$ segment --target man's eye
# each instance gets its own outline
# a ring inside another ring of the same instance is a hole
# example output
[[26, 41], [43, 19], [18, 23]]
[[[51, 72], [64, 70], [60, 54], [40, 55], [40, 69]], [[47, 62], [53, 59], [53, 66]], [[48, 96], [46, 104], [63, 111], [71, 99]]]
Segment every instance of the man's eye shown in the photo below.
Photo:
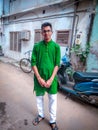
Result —
[[48, 33], [52, 31], [50, 30], [43, 30], [43, 33], [47, 33], [48, 31]]

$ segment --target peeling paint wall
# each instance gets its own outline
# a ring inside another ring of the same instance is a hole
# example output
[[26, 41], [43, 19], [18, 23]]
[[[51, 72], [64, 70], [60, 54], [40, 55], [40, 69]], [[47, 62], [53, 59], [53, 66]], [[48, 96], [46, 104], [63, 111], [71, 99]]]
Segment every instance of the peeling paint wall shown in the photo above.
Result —
[[3, 12], [3, 0], [0, 0], [0, 18]]
[[2, 45], [2, 39], [1, 35], [2, 29], [2, 21], [1, 17], [3, 12], [3, 0], [0, 0], [0, 45]]
[[[57, 18], [55, 19], [46, 20], [40, 21], [28, 22], [24, 23], [12, 24], [8, 26], [9, 25], [5, 25], [5, 31], [6, 29], [5, 34], [6, 38], [5, 38], [3, 43], [5, 55], [12, 58], [19, 60], [20, 58], [24, 57], [24, 52], [25, 52], [32, 49], [34, 44], [34, 38], [35, 34], [34, 33], [35, 29], [40, 29], [41, 27], [42, 22], [46, 22], [47, 21], [52, 23], [53, 27], [53, 32], [52, 39], [55, 40], [56, 40], [56, 31], [60, 29], [61, 30], [65, 29], [63, 28], [69, 29], [71, 28], [72, 18], [60, 18], [62, 19]], [[21, 53], [17, 52], [16, 52], [9, 50], [10, 46], [9, 32], [14, 31], [21, 31], [24, 30], [30, 30], [31, 34], [30, 39], [31, 40], [25, 43], [23, 40], [22, 44], [22, 48]], [[61, 53], [62, 57], [65, 53], [65, 48], [67, 47], [61, 47], [61, 51], [62, 49]], [[68, 21], [68, 24], [65, 23], [65, 21]], [[59, 24], [60, 23], [62, 24]]]
[[4, 14], [9, 14], [10, 10], [10, 2], [9, 1], [11, 0], [3, 0], [3, 14], [6, 15]]
[[83, 10], [79, 13], [76, 14], [79, 16], [79, 19], [77, 27], [77, 29], [76, 33], [77, 31], [76, 36], [79, 34], [80, 36], [81, 34], [80, 39], [80, 43], [83, 49], [84, 47], [85, 49], [85, 45], [87, 42], [88, 33], [90, 26], [89, 28], [90, 24], [90, 20], [91, 20], [90, 16], [92, 12], [93, 8], [93, 2], [92, 1], [86, 2], [88, 1], [83, 1], [85, 2], [80, 2], [78, 9], [79, 10]]
[[[55, 42], [56, 40], [56, 36], [57, 30], [71, 30], [72, 28], [72, 26], [73, 16], [67, 15], [66, 14], [63, 16], [59, 14], [67, 11], [73, 11], [73, 5], [69, 8], [66, 9], [66, 11], [64, 11], [62, 7], [58, 7], [60, 6], [58, 5], [50, 7], [44, 6], [46, 7], [39, 9], [41, 8], [32, 11], [28, 13], [24, 14], [20, 14], [15, 17], [15, 15], [8, 18], [6, 17], [4, 21], [4, 31], [3, 44], [2, 42], [3, 49], [5, 56], [7, 56], [18, 60], [24, 57], [24, 52], [25, 52], [32, 49], [34, 44], [35, 29], [41, 29], [41, 25], [42, 23], [47, 21], [52, 23], [53, 27], [53, 33], [52, 38]], [[22, 47], [21, 52], [17, 52], [13, 51], [10, 50], [10, 37], [9, 33], [15, 31], [22, 31], [25, 30], [29, 30], [31, 33], [30, 40], [26, 42], [22, 41]], [[67, 47], [62, 47], [61, 45], [61, 55], [62, 57], [65, 53], [65, 48]], [[48, 2], [47, 1], [43, 1], [44, 4]], [[45, 10], [45, 14], [43, 14], [43, 10]], [[28, 2], [25, 2], [24, 6], [26, 6], [26, 3]], [[52, 0], [53, 1], [48, 0], [50, 1], [50, 3], [54, 1]], [[20, 2], [23, 4], [23, 1]], [[14, 7], [18, 7], [16, 6], [14, 5]], [[22, 5], [20, 4], [19, 4], [20, 6]], [[16, 2], [15, 0], [14, 2]], [[12, 13], [11, 11], [10, 13]], [[56, 15], [57, 13], [57, 17]], [[18, 3], [18, 0], [17, 1]], [[36, 1], [35, 2], [36, 4]], [[32, 2], [31, 3], [32, 5]], [[15, 11], [15, 8], [14, 9]]]
[[[59, 30], [72, 30], [72, 26], [74, 14], [74, 3], [70, 3], [67, 7], [65, 3], [58, 4], [54, 4], [50, 6], [44, 6], [48, 1], [50, 5], [51, 4], [56, 2], [65, 1], [67, 0], [56, 0], [58, 1], [53, 0], [49, 0], [45, 1], [46, 0], [34, 1], [30, 0], [30, 2], [28, 2], [25, 0], [13, 0], [13, 3], [10, 3], [10, 14], [15, 13], [21, 11], [23, 11], [23, 12], [20, 13], [16, 15], [16, 14], [9, 16], [10, 17], [6, 16], [4, 18], [4, 34], [2, 37], [3, 41], [2, 44], [5, 56], [7, 56], [11, 57], [15, 59], [19, 59], [23, 57], [25, 51], [30, 50], [33, 48], [34, 42], [34, 38], [35, 32], [34, 34], [35, 29], [40, 29], [42, 23], [47, 21], [52, 23], [53, 27], [53, 33], [52, 38], [55, 42], [58, 29]], [[86, 41], [89, 28], [90, 19], [89, 14], [90, 16], [90, 11], [88, 10], [92, 10], [92, 1], [86, 0], [88, 1], [82, 2], [80, 2], [79, 6], [77, 11], [81, 11], [77, 13], [74, 29], [73, 42], [75, 39], [77, 34], [81, 32], [82, 32], [82, 36], [81, 41], [82, 46], [85, 46]], [[22, 42], [22, 48], [21, 52], [15, 52], [10, 50], [10, 37], [9, 33], [15, 31], [21, 31], [24, 30], [28, 30], [31, 32], [31, 36], [29, 41], [26, 42], [28, 43]], [[34, 9], [29, 12], [24, 13], [24, 11], [23, 10], [30, 9], [30, 6], [34, 7], [33, 2], [35, 2], [34, 5], [36, 2], [36, 5], [42, 2], [43, 7], [44, 8]], [[66, 47], [61, 46], [61, 55], [62, 57], [65, 53], [65, 51]], [[45, 10], [45, 13], [43, 13], [43, 10]], [[24, 6], [24, 7], [21, 6], [25, 5]], [[16, 9], [17, 7], [17, 11]], [[75, 34], [76, 32], [76, 36]], [[18, 3], [19, 2], [21, 3]], [[11, 5], [12, 4], [14, 5]], [[71, 40], [71, 37], [70, 38]]]
[[27, 10], [31, 8], [37, 8], [42, 6], [47, 5], [47, 6], [52, 4], [55, 3], [59, 3], [63, 1], [69, 1], [67, 0], [28, 0], [30, 1], [24, 0], [13, 0], [15, 1], [12, 0], [12, 2], [10, 2], [10, 8], [11, 6], [10, 11], [10, 13], [14, 13], [19, 12], [25, 10]]
[[95, 17], [93, 26], [92, 33], [90, 41], [91, 47], [90, 53], [88, 57], [87, 67], [87, 71], [93, 72], [91, 71], [96, 72], [98, 72], [98, 2], [97, 0], [97, 5], [95, 13]]

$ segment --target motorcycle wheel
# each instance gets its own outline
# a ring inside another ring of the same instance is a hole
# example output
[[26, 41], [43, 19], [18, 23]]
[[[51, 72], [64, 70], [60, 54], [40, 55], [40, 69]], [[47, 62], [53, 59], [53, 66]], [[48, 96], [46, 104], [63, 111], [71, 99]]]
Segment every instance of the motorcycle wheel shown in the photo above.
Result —
[[85, 95], [81, 95], [81, 98], [88, 103], [97, 107], [98, 107], [98, 96], [92, 95], [89, 96]]
[[90, 102], [92, 104], [96, 104], [94, 105], [98, 106], [98, 96], [96, 96], [92, 95], [94, 96], [89, 96]]

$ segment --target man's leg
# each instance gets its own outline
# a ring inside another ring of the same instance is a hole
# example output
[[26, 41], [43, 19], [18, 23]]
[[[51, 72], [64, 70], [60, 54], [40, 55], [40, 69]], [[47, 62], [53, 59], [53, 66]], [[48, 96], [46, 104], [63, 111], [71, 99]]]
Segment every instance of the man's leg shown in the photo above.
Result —
[[37, 103], [38, 113], [41, 117], [44, 117], [44, 96], [36, 96]]
[[39, 122], [44, 119], [44, 97], [42, 96], [36, 96], [37, 104], [38, 112], [38, 116], [34, 119], [32, 123], [34, 124], [32, 125], [36, 125], [34, 126], [38, 125]]
[[56, 122], [56, 118], [57, 106], [57, 94], [48, 94], [49, 100], [49, 107], [50, 119], [50, 123], [52, 123]]

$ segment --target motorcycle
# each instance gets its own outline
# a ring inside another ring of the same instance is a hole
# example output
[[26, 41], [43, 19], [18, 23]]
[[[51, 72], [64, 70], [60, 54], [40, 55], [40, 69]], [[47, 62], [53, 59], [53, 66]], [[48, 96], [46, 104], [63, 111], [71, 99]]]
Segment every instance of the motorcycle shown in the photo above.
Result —
[[71, 83], [68, 78], [68, 73], [67, 75], [66, 71], [69, 66], [70, 69], [71, 65], [70, 61], [66, 55], [64, 55], [62, 59], [62, 62], [60, 67], [57, 73], [58, 81], [59, 85], [59, 89], [64, 91], [68, 93], [66, 97], [66, 99], [69, 95], [73, 95], [81, 100], [85, 102], [93, 105], [98, 107], [98, 73], [90, 72], [82, 72], [76, 71], [78, 72], [73, 72], [73, 78], [74, 82]]

